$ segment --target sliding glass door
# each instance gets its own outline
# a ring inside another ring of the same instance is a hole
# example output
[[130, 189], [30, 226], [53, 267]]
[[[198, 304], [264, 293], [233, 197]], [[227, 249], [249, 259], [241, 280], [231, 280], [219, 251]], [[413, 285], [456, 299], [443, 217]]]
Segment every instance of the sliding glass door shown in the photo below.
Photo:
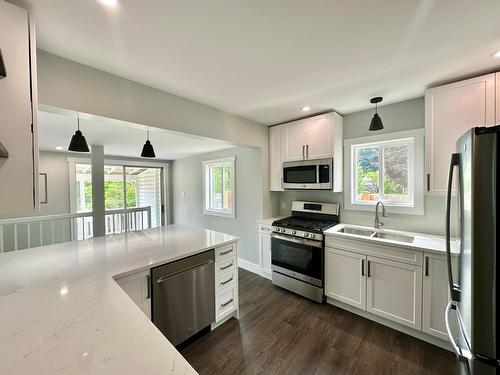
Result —
[[[106, 228], [106, 234], [122, 233], [126, 231], [137, 230], [164, 225], [163, 205], [163, 171], [162, 167], [137, 166], [118, 164], [105, 164], [104, 169], [104, 188], [106, 216], [105, 220]], [[79, 163], [75, 165], [75, 205], [77, 213], [92, 213], [92, 189], [91, 164]], [[87, 216], [79, 219], [77, 239], [92, 238], [92, 217]]]

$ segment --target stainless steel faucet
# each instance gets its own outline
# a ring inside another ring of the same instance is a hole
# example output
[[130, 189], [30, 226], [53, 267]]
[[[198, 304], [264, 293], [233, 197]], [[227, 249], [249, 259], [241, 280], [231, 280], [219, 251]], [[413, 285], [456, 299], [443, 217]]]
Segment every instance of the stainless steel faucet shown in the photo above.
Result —
[[379, 205], [383, 206], [382, 207], [382, 217], [386, 217], [386, 212], [385, 207], [382, 201], [378, 201], [376, 205], [375, 212], [374, 228], [377, 229], [378, 229], [384, 225], [379, 216]]

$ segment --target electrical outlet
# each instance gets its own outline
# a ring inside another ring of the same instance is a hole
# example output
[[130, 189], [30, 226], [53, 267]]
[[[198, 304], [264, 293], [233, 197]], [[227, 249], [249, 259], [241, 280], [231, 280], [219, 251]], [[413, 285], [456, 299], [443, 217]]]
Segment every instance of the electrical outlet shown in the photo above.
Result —
[[282, 200], [281, 203], [281, 209], [286, 209], [286, 201]]

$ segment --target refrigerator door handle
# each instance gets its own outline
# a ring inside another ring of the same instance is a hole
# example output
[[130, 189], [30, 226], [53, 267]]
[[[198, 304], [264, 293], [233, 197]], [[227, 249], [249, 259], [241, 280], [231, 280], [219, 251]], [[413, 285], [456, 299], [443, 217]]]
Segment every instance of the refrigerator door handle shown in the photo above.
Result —
[[[448, 277], [451, 297], [453, 301], [460, 302], [460, 285], [454, 283], [452, 271], [451, 250], [451, 243], [450, 245], [451, 237], [450, 231], [451, 219], [451, 198], [453, 181], [454, 167], [460, 165], [460, 153], [452, 153], [449, 170], [448, 184], [447, 195], [446, 218], [446, 251], [447, 259]], [[459, 184], [459, 190], [460, 188], [460, 182]]]
[[[449, 317], [452, 310], [456, 311], [457, 315], [457, 322], [460, 327], [460, 323], [461, 325], [460, 318], [458, 308], [453, 300], [450, 300], [446, 308], [445, 313], [445, 324], [449, 340], [454, 352], [457, 356], [460, 361], [467, 361], [472, 358], [470, 351], [460, 348], [456, 342], [451, 331], [451, 325], [450, 327]], [[463, 336], [461, 328], [459, 329], [462, 335]], [[466, 341], [465, 336], [463, 339]]]

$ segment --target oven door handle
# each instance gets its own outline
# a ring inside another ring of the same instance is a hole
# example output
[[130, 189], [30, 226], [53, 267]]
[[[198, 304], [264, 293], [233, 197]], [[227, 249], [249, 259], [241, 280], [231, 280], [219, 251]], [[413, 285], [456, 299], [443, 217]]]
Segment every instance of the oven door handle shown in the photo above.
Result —
[[323, 247], [322, 242], [298, 238], [289, 237], [289, 236], [280, 235], [273, 233], [272, 232], [271, 237], [272, 238], [273, 238], [285, 241], [290, 242], [301, 244], [314, 247], [321, 248]]

